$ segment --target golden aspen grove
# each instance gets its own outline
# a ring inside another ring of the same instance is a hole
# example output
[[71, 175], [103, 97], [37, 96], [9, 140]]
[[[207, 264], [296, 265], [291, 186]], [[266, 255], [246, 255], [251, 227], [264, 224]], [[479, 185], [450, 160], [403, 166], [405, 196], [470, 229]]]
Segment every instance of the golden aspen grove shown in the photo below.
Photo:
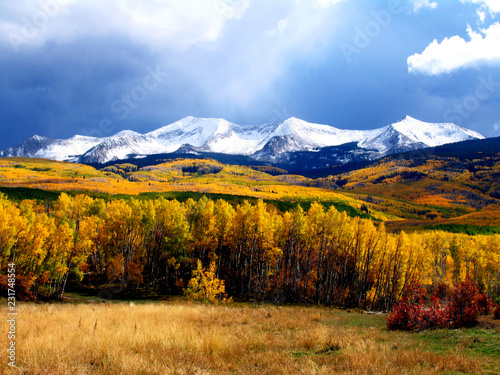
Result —
[[[153, 290], [168, 294], [179, 294], [190, 285], [194, 270], [200, 273], [208, 269], [222, 284], [220, 299], [230, 297], [253, 301], [292, 302], [387, 311], [399, 300], [405, 287], [412, 281], [434, 288], [441, 284], [452, 285], [470, 278], [492, 299], [498, 298], [500, 279], [500, 235], [479, 235], [473, 236], [437, 231], [388, 233], [383, 223], [357, 217], [352, 218], [332, 207], [326, 209], [316, 202], [306, 211], [299, 207], [283, 212], [261, 201], [251, 205], [247, 200], [234, 206], [223, 200], [189, 199], [183, 203], [162, 198], [147, 200], [138, 199], [105, 201], [84, 195], [70, 196], [63, 192], [51, 206], [27, 199], [17, 203], [0, 196], [0, 242], [3, 270], [9, 262], [15, 261], [19, 278], [25, 282], [25, 298], [62, 298], [69, 279], [97, 289], [114, 282], [124, 286], [123, 293], [132, 293], [138, 290]], [[6, 285], [6, 276], [2, 276], [2, 285]]]

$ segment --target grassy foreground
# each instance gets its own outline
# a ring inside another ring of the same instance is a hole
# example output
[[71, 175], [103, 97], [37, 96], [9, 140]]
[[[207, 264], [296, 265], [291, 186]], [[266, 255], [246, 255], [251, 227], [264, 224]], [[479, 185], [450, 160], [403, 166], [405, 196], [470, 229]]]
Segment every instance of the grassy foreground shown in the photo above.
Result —
[[[148, 303], [143, 304], [119, 303], [111, 304], [22, 304], [17, 307], [17, 369], [9, 371], [5, 356], [1, 356], [0, 373], [20, 374], [301, 374], [500, 374], [500, 328], [447, 331], [432, 331], [415, 334], [389, 331], [385, 328], [385, 316], [320, 308], [290, 307], [265, 307], [255, 308], [244, 306], [216, 307], [183, 303]], [[8, 348], [6, 334], [1, 335], [2, 348]], [[1, 312], [6, 316], [5, 303]]]

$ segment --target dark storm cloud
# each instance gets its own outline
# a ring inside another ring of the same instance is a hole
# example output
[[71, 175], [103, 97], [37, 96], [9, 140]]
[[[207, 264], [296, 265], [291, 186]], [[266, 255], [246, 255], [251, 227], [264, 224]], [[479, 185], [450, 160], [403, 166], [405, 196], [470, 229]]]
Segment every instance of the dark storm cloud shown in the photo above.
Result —
[[[369, 129], [397, 121], [406, 114], [431, 122], [453, 120], [489, 136], [500, 135], [499, 89], [495, 83], [500, 81], [499, 67], [479, 65], [433, 76], [408, 71], [407, 58], [415, 54], [422, 54], [435, 38], [440, 41], [456, 36], [468, 41], [467, 23], [478, 33], [496, 22], [488, 12], [483, 25], [476, 11], [483, 9], [477, 4], [464, 4], [460, 1], [434, 2], [411, 1], [391, 2], [304, 0], [299, 1], [225, 0], [201, 1], [156, 0], [149, 2], [118, 0], [111, 3], [94, 0], [43, 0], [39, 3], [22, 0], [16, 2], [0, 2], [0, 149], [11, 146], [34, 134], [62, 138], [78, 134], [107, 136], [124, 129], [146, 132], [189, 115], [200, 117], [222, 117], [241, 124], [282, 121], [291, 116], [340, 127]], [[13, 46], [12, 35], [23, 35], [28, 24], [33, 26], [30, 37]], [[477, 95], [477, 88], [483, 80], [490, 81], [488, 95]], [[50, 13], [42, 7], [52, 4]], [[415, 4], [424, 4], [415, 12]]]
[[59, 46], [50, 43], [38, 49], [24, 51], [17, 54], [4, 54], [1, 63], [3, 68], [0, 74], [2, 85], [2, 103], [6, 108], [1, 112], [0, 123], [5, 124], [20, 124], [18, 131], [22, 137], [32, 136], [33, 132], [51, 137], [69, 137], [106, 114], [110, 107], [110, 98], [117, 97], [142, 75], [148, 65], [153, 66], [157, 62], [141, 48], [127, 44], [120, 38], [88, 38], [76, 44]]

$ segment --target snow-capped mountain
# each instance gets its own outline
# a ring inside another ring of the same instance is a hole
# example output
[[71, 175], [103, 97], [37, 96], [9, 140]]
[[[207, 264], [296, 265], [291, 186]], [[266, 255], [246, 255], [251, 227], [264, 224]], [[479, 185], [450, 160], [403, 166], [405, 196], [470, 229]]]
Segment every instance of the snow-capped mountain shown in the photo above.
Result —
[[62, 161], [75, 161], [84, 153], [89, 149], [97, 145], [103, 141], [103, 138], [90, 137], [77, 135], [68, 139], [53, 139], [37, 135], [27, 139], [19, 146], [0, 151], [0, 157], [13, 157], [17, 156], [52, 159]]
[[428, 123], [420, 121], [409, 116], [407, 116], [400, 121], [380, 129], [380, 133], [359, 143], [360, 147], [374, 149], [383, 154], [388, 154], [406, 151], [428, 147], [433, 147], [451, 143], [474, 139], [484, 139], [485, 137], [479, 133], [468, 129], [463, 128], [452, 123]]
[[[101, 138], [77, 136], [64, 140], [56, 140], [38, 136], [34, 136], [26, 140], [19, 146], [1, 151], [0, 155], [5, 157], [16, 156], [36, 157], [90, 163], [105, 163], [110, 161], [163, 153], [186, 152], [207, 152], [234, 155], [245, 155], [256, 160], [268, 162], [287, 161], [291, 153], [323, 151], [322, 156], [333, 146], [351, 145], [347, 154], [340, 152], [338, 160], [343, 163], [356, 158], [373, 159], [394, 153], [436, 146], [460, 141], [485, 138], [480, 133], [449, 123], [427, 123], [407, 116], [398, 122], [375, 130], [349, 130], [336, 128], [328, 125], [314, 124], [293, 117], [279, 124], [245, 125], [237, 125], [222, 119], [211, 119], [188, 117], [148, 133], [142, 134], [126, 130], [109, 137]], [[336, 153], [339, 149], [334, 147]]]

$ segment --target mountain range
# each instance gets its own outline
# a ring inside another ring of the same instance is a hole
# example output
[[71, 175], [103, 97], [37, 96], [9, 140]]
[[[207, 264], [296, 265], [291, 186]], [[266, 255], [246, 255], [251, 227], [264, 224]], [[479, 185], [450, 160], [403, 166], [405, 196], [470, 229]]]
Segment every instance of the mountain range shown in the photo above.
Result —
[[53, 139], [36, 135], [27, 139], [21, 145], [0, 151], [0, 157], [24, 156], [90, 164], [102, 164], [118, 160], [137, 158], [158, 154], [197, 154], [242, 155], [254, 161], [283, 166], [295, 165], [295, 170], [300, 166], [307, 168], [308, 162], [315, 160], [309, 168], [327, 167], [331, 165], [371, 160], [395, 153], [421, 149], [468, 140], [486, 138], [479, 133], [450, 123], [429, 123], [407, 116], [398, 122], [372, 130], [352, 130], [342, 129], [331, 126], [311, 123], [292, 117], [280, 123], [272, 123], [257, 125], [239, 125], [220, 119], [188, 117], [145, 134], [125, 130], [111, 136], [102, 138], [77, 135], [68, 139]]

